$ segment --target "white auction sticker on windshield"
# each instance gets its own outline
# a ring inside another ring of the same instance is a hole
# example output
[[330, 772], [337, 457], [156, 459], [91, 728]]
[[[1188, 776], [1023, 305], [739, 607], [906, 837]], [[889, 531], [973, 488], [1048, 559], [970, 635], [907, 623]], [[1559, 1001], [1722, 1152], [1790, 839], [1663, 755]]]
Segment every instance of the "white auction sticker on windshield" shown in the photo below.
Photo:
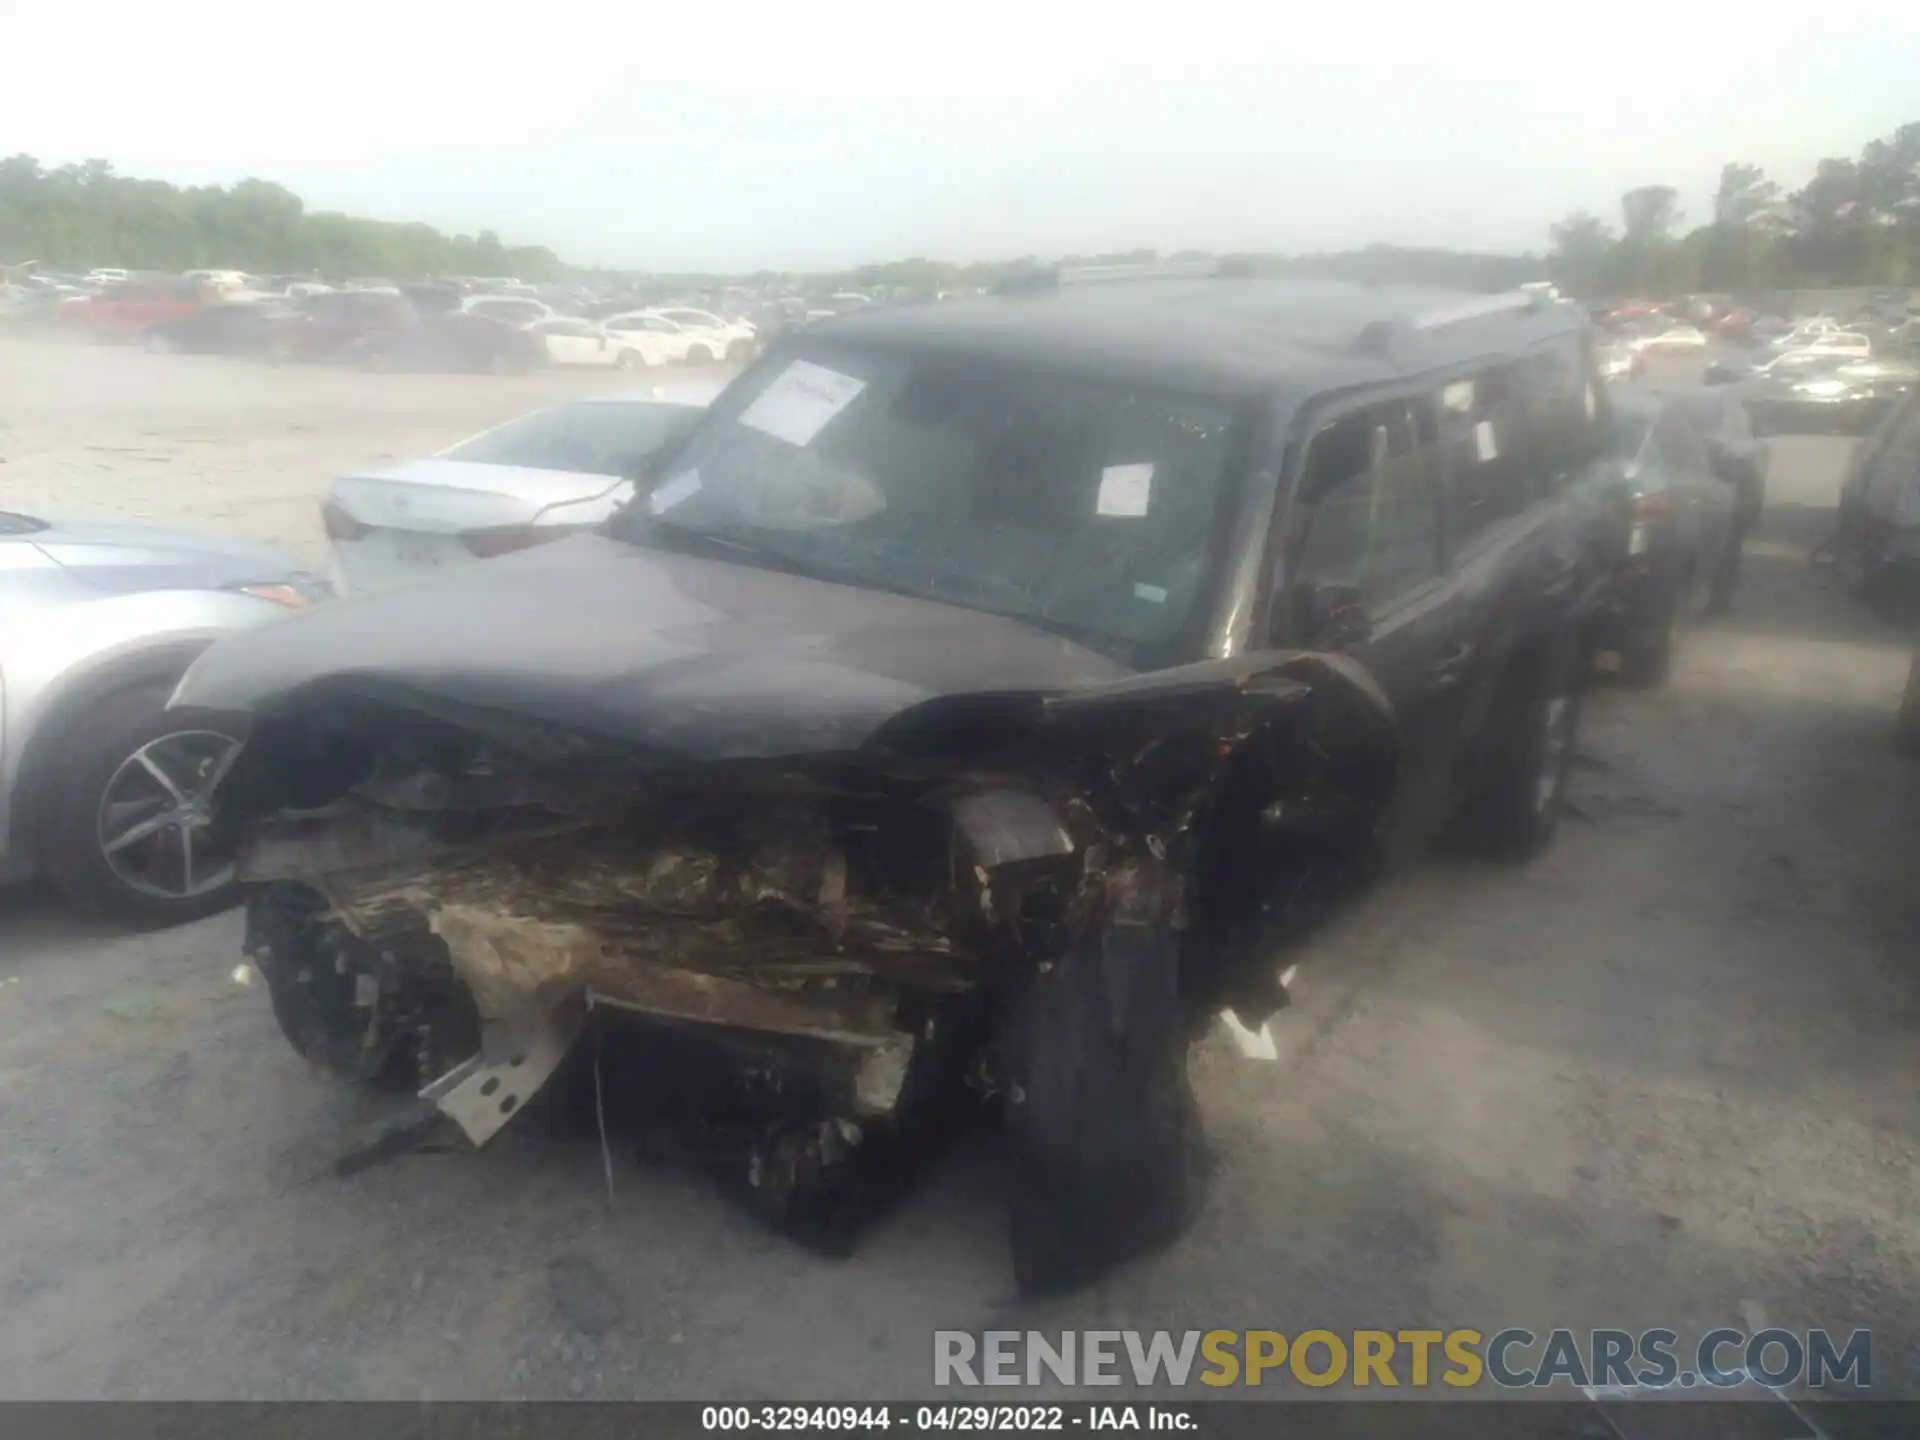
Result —
[[1491, 422], [1483, 420], [1476, 423], [1473, 428], [1473, 434], [1477, 459], [1481, 463], [1488, 463], [1496, 458], [1498, 451], [1494, 428]]
[[702, 489], [698, 470], [690, 470], [666, 481], [652, 491], [649, 497], [649, 507], [652, 514], [659, 515], [680, 504]]
[[807, 446], [826, 425], [861, 393], [866, 382], [806, 361], [798, 360], [791, 362], [739, 416], [740, 423], [800, 447]]
[[1099, 515], [1133, 518], [1144, 517], [1148, 511], [1154, 467], [1153, 463], [1132, 463], [1105, 467], [1102, 472], [1096, 507]]

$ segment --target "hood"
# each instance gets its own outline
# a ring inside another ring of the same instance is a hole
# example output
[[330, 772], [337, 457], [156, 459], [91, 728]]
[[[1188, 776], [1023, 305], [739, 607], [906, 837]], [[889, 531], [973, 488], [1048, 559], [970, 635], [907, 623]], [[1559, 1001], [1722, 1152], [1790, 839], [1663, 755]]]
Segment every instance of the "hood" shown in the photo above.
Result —
[[329, 493], [333, 503], [366, 525], [438, 533], [456, 533], [465, 529], [527, 523], [549, 508], [601, 497], [630, 485], [621, 476], [430, 458], [338, 478]]
[[1123, 679], [1133, 672], [1113, 659], [1014, 620], [947, 605], [630, 545], [595, 534], [447, 571], [404, 589], [340, 601], [297, 614], [265, 635], [240, 634], [216, 643], [182, 680], [173, 703], [260, 714], [350, 692], [434, 712], [551, 724], [568, 733], [604, 737], [692, 760], [750, 759], [857, 750], [886, 720], [925, 701], [968, 692], [1057, 692]]
[[293, 559], [274, 548], [238, 538], [119, 523], [56, 522], [26, 538], [75, 577], [106, 592], [121, 593], [168, 589], [214, 589], [307, 577]]

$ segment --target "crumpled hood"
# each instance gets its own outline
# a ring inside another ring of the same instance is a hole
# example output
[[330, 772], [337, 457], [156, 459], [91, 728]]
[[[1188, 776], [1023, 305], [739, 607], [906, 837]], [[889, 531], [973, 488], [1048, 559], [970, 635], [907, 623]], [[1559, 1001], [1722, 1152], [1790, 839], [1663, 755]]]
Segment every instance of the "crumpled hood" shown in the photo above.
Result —
[[1113, 659], [1016, 621], [957, 607], [654, 550], [588, 535], [447, 572], [414, 586], [318, 606], [264, 632], [236, 634], [206, 650], [180, 683], [173, 703], [233, 712], [265, 713], [315, 697], [323, 686], [543, 722], [708, 761], [854, 750], [890, 717], [929, 699], [966, 692], [1054, 692], [1123, 679], [1133, 672]]

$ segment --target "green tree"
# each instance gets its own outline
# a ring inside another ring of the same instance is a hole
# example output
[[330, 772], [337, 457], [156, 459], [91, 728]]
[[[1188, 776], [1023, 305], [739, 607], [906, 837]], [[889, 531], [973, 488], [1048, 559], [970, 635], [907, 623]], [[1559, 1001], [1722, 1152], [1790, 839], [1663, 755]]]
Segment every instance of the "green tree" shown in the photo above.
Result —
[[1548, 229], [1552, 247], [1548, 259], [1549, 273], [1556, 285], [1569, 294], [1590, 299], [1607, 294], [1617, 282], [1618, 267], [1617, 242], [1608, 226], [1590, 212], [1579, 209]]

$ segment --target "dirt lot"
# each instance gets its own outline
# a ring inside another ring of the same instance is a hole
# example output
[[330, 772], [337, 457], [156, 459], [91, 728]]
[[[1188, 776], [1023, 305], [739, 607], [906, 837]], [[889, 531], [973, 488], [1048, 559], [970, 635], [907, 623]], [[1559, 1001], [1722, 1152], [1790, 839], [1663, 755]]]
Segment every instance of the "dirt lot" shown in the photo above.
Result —
[[278, 368], [221, 356], [152, 356], [141, 350], [0, 335], [0, 507], [72, 518], [125, 520], [228, 532], [281, 545], [303, 562], [318, 567], [326, 558], [317, 507], [330, 479], [355, 467], [417, 458], [531, 410], [574, 396], [728, 373], [684, 368], [632, 376], [592, 370], [551, 371], [522, 376], [410, 374], [379, 377], [328, 365]]
[[[824, 1261], [767, 1234], [684, 1173], [617, 1151], [610, 1204], [591, 1136], [527, 1127], [478, 1155], [408, 1154], [344, 1180], [324, 1173], [355, 1110], [287, 1051], [258, 989], [234, 983], [239, 927], [233, 916], [149, 937], [114, 935], [30, 891], [0, 903], [0, 1396], [837, 1397], [926, 1393], [934, 1328], [1436, 1326], [1872, 1327], [1877, 1390], [1920, 1393], [1920, 1209], [1917, 1162], [1920, 773], [1886, 745], [1907, 650], [1823, 581], [1806, 556], [1830, 515], [1844, 441], [1779, 441], [1769, 512], [1733, 614], [1687, 637], [1670, 690], [1592, 696], [1572, 819], [1549, 855], [1525, 870], [1440, 858], [1395, 881], [1302, 953], [1297, 1006], [1277, 1019], [1278, 1062], [1245, 1062], [1216, 1044], [1199, 1055], [1199, 1088], [1219, 1162], [1207, 1212], [1184, 1242], [1070, 1298], [1037, 1304], [1011, 1299], [990, 1138], [961, 1144], [851, 1261]], [[323, 478], [351, 461], [416, 452], [590, 381], [363, 377], [111, 352], [58, 358], [0, 345], [0, 504], [186, 521], [279, 539], [315, 558], [311, 506]]]

